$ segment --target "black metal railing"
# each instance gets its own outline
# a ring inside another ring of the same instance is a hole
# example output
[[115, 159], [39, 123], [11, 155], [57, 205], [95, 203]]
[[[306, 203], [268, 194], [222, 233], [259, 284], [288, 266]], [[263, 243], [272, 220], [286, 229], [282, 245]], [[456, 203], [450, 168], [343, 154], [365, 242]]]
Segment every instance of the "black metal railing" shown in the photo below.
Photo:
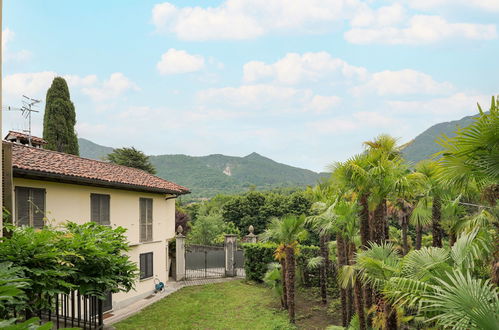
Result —
[[52, 296], [44, 297], [45, 301], [41, 304], [47, 307], [43, 308], [32, 309], [19, 312], [14, 311], [12, 316], [26, 320], [37, 315], [40, 320], [40, 323], [53, 322], [53, 328], [57, 329], [61, 328], [74, 327], [85, 329], [103, 329], [103, 302], [100, 298], [93, 296], [81, 295], [77, 292], [73, 291], [68, 294], [56, 294]]

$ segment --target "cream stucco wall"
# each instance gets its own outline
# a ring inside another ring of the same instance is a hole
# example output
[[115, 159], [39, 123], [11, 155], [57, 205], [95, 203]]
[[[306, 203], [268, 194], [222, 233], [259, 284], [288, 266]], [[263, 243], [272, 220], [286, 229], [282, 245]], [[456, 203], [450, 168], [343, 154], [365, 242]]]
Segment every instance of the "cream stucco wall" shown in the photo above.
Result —
[[[132, 261], [139, 263], [139, 254], [153, 251], [153, 272], [155, 277], [164, 282], [168, 281], [167, 263], [168, 261], [167, 242], [175, 236], [175, 198], [165, 199], [170, 196], [162, 194], [146, 193], [124, 190], [103, 188], [88, 186], [18, 178], [14, 178], [14, 186], [20, 186], [46, 189], [46, 217], [56, 224], [69, 220], [80, 224], [90, 220], [90, 193], [110, 194], [110, 223], [113, 228], [120, 226], [127, 229], [126, 233], [131, 246], [129, 253]], [[153, 198], [153, 241], [145, 243], [139, 243], [139, 197]], [[130, 292], [113, 294], [113, 308], [118, 309], [127, 305], [152, 293], [154, 286], [154, 279], [137, 280], [135, 290]]]

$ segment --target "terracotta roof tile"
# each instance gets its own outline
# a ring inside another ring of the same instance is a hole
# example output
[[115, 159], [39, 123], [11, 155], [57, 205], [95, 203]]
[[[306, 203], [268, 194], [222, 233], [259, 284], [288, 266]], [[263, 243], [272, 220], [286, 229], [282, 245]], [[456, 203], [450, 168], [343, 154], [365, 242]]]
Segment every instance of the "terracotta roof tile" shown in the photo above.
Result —
[[159, 192], [177, 194], [184, 194], [189, 193], [189, 189], [150, 174], [142, 170], [137, 169], [106, 162], [83, 158], [68, 154], [37, 148], [21, 145], [14, 143], [10, 143], [12, 146], [12, 164], [15, 174], [17, 169], [30, 172], [42, 177], [52, 174], [60, 175], [67, 179], [76, 181], [83, 179], [94, 181], [98, 184], [113, 186], [125, 185], [140, 190]]
[[[15, 131], [8, 131], [10, 132], [6, 135], [5, 139], [8, 139], [10, 135], [11, 136], [15, 136], [14, 137], [27, 140], [29, 137], [29, 135], [27, 134]], [[41, 144], [47, 144], [47, 141], [42, 138], [34, 136], [31, 136], [31, 140], [34, 142]]]

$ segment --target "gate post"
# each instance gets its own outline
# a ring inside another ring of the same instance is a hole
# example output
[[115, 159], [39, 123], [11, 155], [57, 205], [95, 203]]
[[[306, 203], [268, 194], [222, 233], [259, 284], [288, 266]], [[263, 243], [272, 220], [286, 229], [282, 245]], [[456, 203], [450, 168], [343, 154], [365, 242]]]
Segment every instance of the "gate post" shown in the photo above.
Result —
[[182, 226], [179, 225], [177, 229], [176, 242], [176, 269], [175, 280], [178, 281], [183, 280], [185, 277], [185, 236], [182, 234], [183, 230]]
[[229, 277], [233, 277], [236, 276], [235, 263], [235, 252], [237, 248], [237, 235], [232, 234], [229, 234], [225, 235], [225, 242], [224, 246], [225, 252], [225, 276]]
[[251, 243], [257, 243], [257, 235], [254, 234], [254, 228], [251, 224], [248, 229], [249, 233], [249, 234], [245, 236], [246, 242]]

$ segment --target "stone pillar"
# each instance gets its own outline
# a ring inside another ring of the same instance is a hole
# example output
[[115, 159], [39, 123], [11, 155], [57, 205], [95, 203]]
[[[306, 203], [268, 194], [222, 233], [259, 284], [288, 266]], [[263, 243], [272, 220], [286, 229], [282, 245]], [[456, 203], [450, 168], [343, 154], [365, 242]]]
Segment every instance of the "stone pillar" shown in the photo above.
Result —
[[256, 243], [257, 241], [257, 235], [254, 234], [254, 228], [251, 224], [248, 229], [249, 230], [249, 234], [245, 236], [245, 241], [248, 243]]
[[175, 280], [178, 281], [183, 280], [185, 277], [185, 236], [182, 234], [183, 230], [182, 226], [179, 225], [177, 229], [176, 242], [176, 269]]
[[229, 234], [225, 236], [225, 242], [224, 246], [225, 252], [225, 275], [228, 277], [232, 277], [236, 276], [235, 261], [235, 254], [237, 247], [237, 235]]

